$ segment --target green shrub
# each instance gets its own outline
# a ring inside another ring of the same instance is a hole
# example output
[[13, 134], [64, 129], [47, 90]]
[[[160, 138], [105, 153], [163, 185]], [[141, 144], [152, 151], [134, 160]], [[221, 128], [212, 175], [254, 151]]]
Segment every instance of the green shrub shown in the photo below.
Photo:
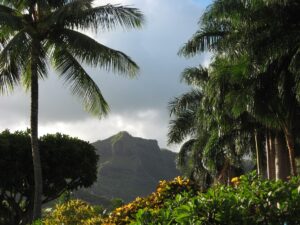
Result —
[[42, 220], [38, 220], [34, 221], [31, 225], [43, 225], [43, 224]]
[[68, 225], [98, 225], [102, 224], [109, 225], [162, 225], [167, 224], [190, 225], [251, 225], [255, 224], [262, 225], [300, 224], [300, 181], [300, 177], [295, 177], [287, 182], [263, 180], [252, 173], [232, 180], [232, 186], [225, 186], [219, 185], [209, 189], [206, 193], [198, 193], [190, 181], [178, 177], [171, 181], [161, 181], [158, 186], [156, 191], [145, 198], [139, 198], [128, 204], [115, 209], [112, 213], [104, 218], [101, 218], [95, 208], [82, 201], [73, 201], [57, 206], [51, 214], [43, 222], [44, 225], [57, 225], [61, 224]]
[[203, 225], [226, 224], [238, 225], [243, 224], [247, 225], [258, 224], [300, 224], [300, 196], [299, 192], [300, 178], [296, 177], [287, 182], [279, 181], [270, 181], [261, 179], [257, 177], [252, 173], [252, 174], [235, 179], [232, 186], [217, 186], [210, 189], [205, 193], [200, 193], [192, 197], [186, 193], [178, 194], [175, 198], [165, 201], [164, 206], [158, 210], [147, 207], [139, 210], [135, 216], [135, 220], [131, 222], [131, 225], [173, 224], [188, 225], [188, 224]]

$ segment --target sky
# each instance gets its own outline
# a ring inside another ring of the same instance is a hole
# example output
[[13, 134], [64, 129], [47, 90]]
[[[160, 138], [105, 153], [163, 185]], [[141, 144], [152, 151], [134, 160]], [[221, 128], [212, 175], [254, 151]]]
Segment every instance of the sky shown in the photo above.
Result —
[[[180, 82], [180, 75], [184, 68], [199, 65], [208, 65], [210, 58], [207, 54], [200, 55], [190, 60], [176, 55], [179, 49], [193, 34], [198, 28], [198, 21], [205, 8], [210, 4], [210, 0], [97, 0], [95, 4], [99, 5], [108, 3], [125, 5], [138, 8], [145, 14], [146, 22], [142, 29], [125, 31], [121, 28], [109, 32], [87, 33], [101, 43], [118, 50], [122, 51], [131, 57], [140, 67], [138, 78], [130, 79], [123, 75], [113, 74], [98, 68], [87, 68], [88, 72], [100, 88], [110, 107], [110, 112], [108, 116], [99, 120], [83, 110], [80, 100], [76, 98], [57, 76], [54, 71], [50, 71], [47, 79], [40, 81], [39, 114], [39, 135], [59, 132], [91, 142], [105, 139], [121, 131], [127, 131], [134, 136], [158, 140], [160, 148], [167, 148], [174, 151], [178, 151], [179, 145], [167, 146], [167, 138], [169, 119], [168, 102], [188, 90], [188, 87]], [[20, 87], [15, 89], [13, 93], [5, 96], [0, 96], [0, 131], [7, 129], [12, 131], [28, 129], [30, 122], [30, 95]]]

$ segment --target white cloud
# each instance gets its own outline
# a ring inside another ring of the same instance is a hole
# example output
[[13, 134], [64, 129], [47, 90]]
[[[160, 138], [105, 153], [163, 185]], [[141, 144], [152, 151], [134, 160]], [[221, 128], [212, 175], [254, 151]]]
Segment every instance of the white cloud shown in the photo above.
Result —
[[[178, 48], [196, 31], [199, 17], [204, 8], [203, 1], [187, 0], [99, 0], [97, 4], [104, 4], [108, 3], [128, 5], [139, 8], [146, 16], [146, 23], [143, 29], [126, 32], [121, 29], [111, 32], [99, 33], [95, 35], [89, 32], [87, 34], [110, 47], [124, 52], [130, 56], [137, 62], [141, 69], [138, 79], [131, 80], [111, 74], [99, 69], [87, 69], [99, 87], [111, 107], [111, 112], [110, 116], [100, 121], [91, 117], [83, 111], [81, 103], [74, 98], [60, 80], [55, 77], [52, 71], [48, 79], [40, 83], [40, 109], [39, 116], [40, 134], [60, 132], [69, 134], [85, 140], [93, 141], [106, 138], [122, 130], [126, 130], [135, 136], [158, 140], [161, 147], [166, 147], [166, 139], [169, 119], [167, 109], [168, 101], [184, 92], [187, 88], [179, 82], [180, 73], [185, 67], [197, 65], [202, 62], [207, 65], [209, 61], [208, 55], [190, 60], [177, 57]], [[25, 95], [23, 91], [17, 89], [12, 96], [0, 97], [0, 130], [7, 128], [12, 130], [19, 129], [24, 129], [29, 126], [29, 95]]]
[[[97, 119], [93, 118], [88, 118], [84, 120], [80, 120], [73, 122], [69, 122], [61, 121], [45, 123], [40, 123], [39, 127], [40, 135], [59, 132], [73, 136], [85, 140], [92, 142], [105, 139], [121, 131], [127, 131], [134, 136], [141, 137], [149, 139], [156, 139], [161, 147], [166, 147], [166, 142], [165, 135], [167, 131], [166, 127], [162, 127], [162, 122], [160, 116], [161, 116], [159, 111], [151, 110], [144, 111], [139, 111], [135, 113], [129, 115], [125, 113], [123, 114], [112, 114], [106, 118], [102, 120]], [[23, 122], [13, 129], [25, 129], [29, 125]]]

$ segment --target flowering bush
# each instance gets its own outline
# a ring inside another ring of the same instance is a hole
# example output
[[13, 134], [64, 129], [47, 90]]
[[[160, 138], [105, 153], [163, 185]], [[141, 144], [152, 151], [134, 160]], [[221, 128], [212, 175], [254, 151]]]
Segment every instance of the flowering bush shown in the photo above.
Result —
[[288, 182], [263, 180], [252, 173], [252, 174], [240, 176], [232, 179], [232, 185], [228, 186], [218, 185], [211, 188], [205, 193], [201, 193], [196, 191], [197, 190], [189, 180], [178, 177], [171, 181], [160, 181], [156, 191], [145, 198], [137, 198], [132, 202], [116, 209], [109, 215], [102, 219], [93, 207], [81, 201], [73, 201], [57, 206], [51, 215], [44, 220], [44, 225], [71, 225], [75, 224], [80, 225], [154, 225], [160, 224], [201, 225], [217, 225], [225, 224], [238, 225], [242, 224], [246, 225], [259, 224], [285, 224], [289, 225], [296, 224], [300, 224], [300, 182], [300, 177], [293, 177]]
[[167, 199], [173, 199], [178, 193], [189, 192], [194, 191], [192, 182], [188, 179], [184, 179], [181, 177], [177, 177], [171, 181], [160, 181], [158, 186], [155, 193], [154, 192], [146, 198], [142, 198], [138, 197], [132, 202], [128, 204], [121, 207], [117, 208], [104, 220], [103, 224], [108, 224], [113, 225], [115, 224], [122, 225], [128, 224], [135, 220], [136, 217], [139, 210], [144, 209], [149, 209], [156, 211], [163, 207], [164, 204]]
[[199, 193], [192, 197], [186, 193], [179, 194], [173, 199], [166, 200], [164, 206], [158, 210], [152, 210], [148, 208], [140, 209], [135, 217], [137, 219], [130, 224], [132, 225], [144, 225], [167, 224], [196, 224], [202, 225], [227, 224], [238, 225], [243, 224], [247, 225], [258, 224], [300, 224], [300, 192], [300, 177], [293, 177], [289, 182], [275, 181], [264, 180], [252, 174], [246, 176], [244, 175], [238, 178], [232, 180], [233, 186], [223, 186], [219, 185], [210, 189], [205, 193]]
[[94, 207], [83, 201], [79, 200], [71, 200], [65, 203], [56, 205], [55, 209], [47, 216], [46, 217], [43, 222], [44, 225], [78, 225], [97, 225], [101, 224], [102, 219], [99, 215], [97, 211]]

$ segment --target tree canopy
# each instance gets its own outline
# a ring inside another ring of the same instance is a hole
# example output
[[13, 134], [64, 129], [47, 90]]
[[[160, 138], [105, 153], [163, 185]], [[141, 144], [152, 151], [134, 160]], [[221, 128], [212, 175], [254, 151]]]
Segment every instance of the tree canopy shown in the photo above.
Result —
[[[58, 133], [53, 135], [49, 134], [44, 136], [39, 139], [39, 143], [42, 148], [41, 156], [43, 175], [43, 185], [44, 185], [42, 202], [46, 203], [57, 198], [66, 191], [72, 191], [82, 187], [90, 187], [97, 178], [97, 167], [98, 157], [93, 146], [84, 141]], [[0, 133], [0, 224], [26, 224], [31, 218], [34, 190], [34, 182], [32, 160], [29, 133], [19, 131], [12, 133], [7, 130]]]

